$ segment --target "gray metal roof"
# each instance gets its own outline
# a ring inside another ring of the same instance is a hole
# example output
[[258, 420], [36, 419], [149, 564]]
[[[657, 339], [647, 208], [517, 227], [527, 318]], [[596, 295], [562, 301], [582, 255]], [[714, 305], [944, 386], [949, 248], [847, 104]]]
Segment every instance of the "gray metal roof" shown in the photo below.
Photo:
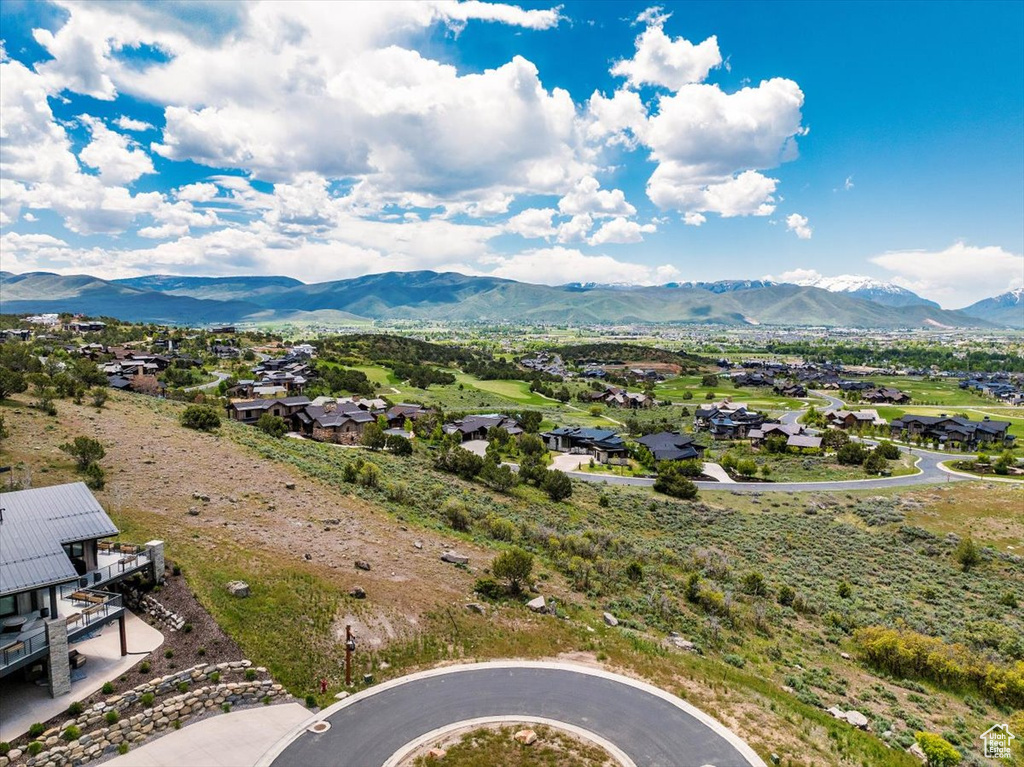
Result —
[[79, 576], [61, 544], [117, 535], [119, 531], [83, 482], [67, 484], [0, 494], [3, 521], [0, 525], [0, 596], [72, 580]]

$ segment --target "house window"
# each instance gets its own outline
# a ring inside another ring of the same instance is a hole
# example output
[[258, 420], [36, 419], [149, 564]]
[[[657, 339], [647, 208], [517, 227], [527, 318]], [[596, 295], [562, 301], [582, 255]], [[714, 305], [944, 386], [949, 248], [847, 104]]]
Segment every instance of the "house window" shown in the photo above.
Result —
[[1, 618], [16, 614], [17, 610], [17, 604], [15, 595], [6, 596], [0, 597], [0, 618]]
[[84, 542], [76, 542], [69, 544], [64, 544], [63, 547], [65, 552], [69, 558], [73, 559], [77, 558], [83, 560], [85, 555], [84, 550]]

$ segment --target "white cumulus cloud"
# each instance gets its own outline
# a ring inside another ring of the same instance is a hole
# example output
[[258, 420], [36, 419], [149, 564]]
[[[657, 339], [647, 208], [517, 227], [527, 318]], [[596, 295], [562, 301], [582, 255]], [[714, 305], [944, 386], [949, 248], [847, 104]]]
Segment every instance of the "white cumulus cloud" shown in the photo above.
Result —
[[642, 242], [644, 234], [657, 232], [657, 227], [653, 224], [641, 224], [618, 216], [606, 222], [588, 239], [588, 243], [593, 246], [608, 244], [627, 244]]
[[991, 297], [1024, 285], [1024, 255], [1013, 253], [998, 246], [972, 246], [962, 242], [957, 242], [941, 251], [914, 250], [894, 251], [872, 257], [870, 261], [894, 274], [894, 283], [935, 301], [947, 308], [961, 308], [984, 298]]
[[504, 228], [508, 231], [526, 238], [533, 238], [553, 236], [558, 230], [552, 223], [552, 218], [559, 212], [552, 208], [539, 209], [535, 208], [529, 208], [510, 218], [506, 223]]
[[655, 267], [617, 260], [607, 255], [587, 255], [574, 248], [556, 247], [528, 251], [510, 256], [496, 257], [488, 261], [493, 265], [486, 273], [498, 277], [539, 284], [558, 285], [574, 282], [626, 283], [653, 285], [676, 279], [679, 275], [678, 271], [670, 265]]
[[811, 239], [813, 233], [813, 229], [809, 224], [808, 218], [796, 213], [792, 213], [786, 219], [787, 230], [794, 232], [799, 239]]
[[660, 15], [649, 19], [650, 24], [637, 38], [634, 58], [618, 61], [611, 69], [611, 74], [626, 78], [629, 85], [636, 88], [645, 85], [656, 85], [676, 90], [689, 83], [702, 82], [711, 70], [721, 65], [722, 60], [718, 45], [717, 38], [713, 36], [696, 45], [682, 37], [672, 38], [665, 34], [662, 25], [669, 17]]
[[568, 215], [589, 214], [595, 216], [631, 216], [636, 213], [636, 209], [626, 201], [624, 193], [620, 189], [601, 190], [599, 181], [591, 176], [587, 176], [580, 180], [572, 190], [559, 200], [558, 207], [561, 213]]
[[102, 181], [110, 185], [120, 185], [132, 183], [143, 175], [155, 173], [151, 158], [127, 136], [109, 129], [101, 120], [88, 115], [81, 115], [80, 119], [89, 129], [92, 137], [90, 143], [83, 148], [79, 155], [80, 160], [89, 166], [98, 170]]

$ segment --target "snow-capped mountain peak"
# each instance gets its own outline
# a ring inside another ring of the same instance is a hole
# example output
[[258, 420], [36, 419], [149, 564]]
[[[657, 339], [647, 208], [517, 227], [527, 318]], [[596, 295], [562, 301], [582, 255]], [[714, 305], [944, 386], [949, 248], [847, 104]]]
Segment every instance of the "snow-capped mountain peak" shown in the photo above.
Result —
[[831, 292], [854, 292], [864, 290], [873, 290], [899, 294], [910, 293], [905, 289], [893, 284], [884, 282], [870, 277], [859, 275], [841, 275], [832, 277], [820, 276], [798, 280], [794, 283], [803, 286], [815, 287], [827, 290]]

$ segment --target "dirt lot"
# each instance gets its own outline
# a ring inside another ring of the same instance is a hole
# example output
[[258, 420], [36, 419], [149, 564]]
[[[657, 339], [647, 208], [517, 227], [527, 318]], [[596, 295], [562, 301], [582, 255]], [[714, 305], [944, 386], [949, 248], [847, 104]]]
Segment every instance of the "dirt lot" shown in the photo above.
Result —
[[[486, 565], [494, 553], [420, 529], [413, 531], [334, 486], [312, 480], [287, 467], [253, 455], [225, 437], [184, 429], [176, 422], [180, 405], [131, 394], [113, 394], [102, 412], [61, 400], [56, 419], [16, 403], [3, 409], [11, 437], [4, 442], [4, 463], [15, 464], [13, 479], [39, 486], [80, 479], [58, 445], [78, 435], [93, 437], [105, 445], [106, 488], [95, 493], [117, 525], [146, 539], [161, 538], [168, 542], [168, 559], [186, 560], [198, 553], [217, 558], [220, 546], [267, 552], [274, 558], [316, 572], [329, 571], [330, 581], [346, 592], [359, 585], [369, 594], [352, 620], [359, 635], [373, 646], [408, 632], [425, 612], [469, 597], [476, 570]], [[461, 570], [440, 561], [440, 554], [451, 547], [470, 555], [472, 570]], [[356, 559], [371, 563], [370, 572], [354, 568]], [[18, 468], [18, 463], [36, 467], [33, 473]], [[344, 617], [339, 615], [339, 630], [343, 632]]]

